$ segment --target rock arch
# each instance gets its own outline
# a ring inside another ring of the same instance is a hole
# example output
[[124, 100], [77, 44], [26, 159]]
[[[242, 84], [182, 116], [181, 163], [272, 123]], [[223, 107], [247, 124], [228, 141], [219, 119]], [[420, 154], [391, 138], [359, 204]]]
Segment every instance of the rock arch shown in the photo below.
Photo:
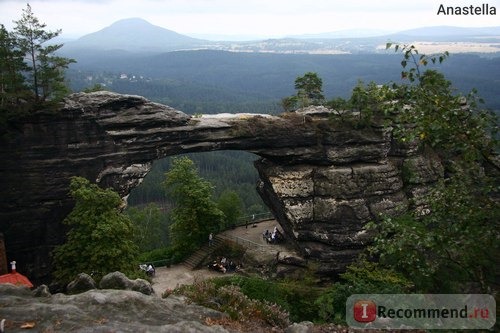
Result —
[[76, 175], [98, 182], [102, 187], [112, 187], [125, 197], [141, 181], [150, 169], [152, 160], [183, 153], [222, 150], [243, 150], [257, 154], [262, 158], [255, 163], [261, 179], [258, 190], [264, 201], [271, 209], [289, 238], [303, 254], [320, 262], [320, 270], [325, 274], [337, 273], [353, 260], [369, 239], [362, 226], [380, 214], [398, 214], [408, 208], [408, 199], [420, 196], [430, 184], [442, 176], [442, 167], [438, 159], [431, 154], [423, 154], [412, 147], [401, 147], [393, 142], [390, 127], [375, 124], [357, 129], [348, 124], [330, 119], [331, 111], [322, 107], [315, 107], [299, 112], [275, 116], [251, 114], [228, 114], [192, 117], [167, 106], [151, 102], [140, 96], [122, 95], [109, 92], [75, 93], [68, 97], [57, 112], [39, 112], [12, 125], [2, 137], [0, 151], [1, 161], [0, 232], [5, 234], [8, 257], [21, 263], [20, 268], [37, 281], [47, 280], [50, 269], [50, 251], [63, 241], [65, 231], [61, 222], [73, 206], [68, 194], [69, 178]]

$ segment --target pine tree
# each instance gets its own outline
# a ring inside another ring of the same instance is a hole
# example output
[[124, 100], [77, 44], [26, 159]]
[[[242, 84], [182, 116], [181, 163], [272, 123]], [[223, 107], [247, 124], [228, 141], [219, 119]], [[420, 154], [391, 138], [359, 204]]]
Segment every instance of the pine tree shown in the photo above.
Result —
[[310, 105], [320, 105], [324, 102], [325, 98], [322, 91], [322, 80], [316, 73], [312, 72], [307, 72], [301, 77], [297, 77], [295, 81], [295, 88], [297, 91], [297, 97], [302, 107]]
[[325, 102], [325, 98], [323, 94], [322, 87], [323, 83], [322, 80], [317, 73], [311, 72], [307, 72], [302, 76], [295, 79], [294, 86], [297, 94], [281, 99], [281, 107], [286, 111], [294, 111], [298, 109], [312, 105], [323, 105]]
[[54, 55], [64, 44], [53, 44], [45, 46], [43, 45], [57, 36], [61, 33], [61, 29], [54, 32], [45, 30], [46, 24], [40, 22], [32, 11], [31, 7], [28, 3], [20, 20], [15, 21], [14, 34], [16, 38], [19, 49], [25, 56], [27, 63], [27, 76], [29, 81], [29, 85], [34, 95], [35, 103], [43, 102], [49, 99], [56, 100], [66, 93], [67, 89], [64, 84], [64, 71], [70, 64], [75, 62], [75, 60]]

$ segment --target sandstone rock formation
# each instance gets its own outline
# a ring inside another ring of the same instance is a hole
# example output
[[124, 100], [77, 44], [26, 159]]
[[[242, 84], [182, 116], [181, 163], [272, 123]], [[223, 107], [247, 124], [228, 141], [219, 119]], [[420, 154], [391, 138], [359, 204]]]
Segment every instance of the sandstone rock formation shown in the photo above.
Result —
[[154, 294], [154, 291], [151, 285], [148, 281], [139, 278], [134, 280], [130, 280], [126, 275], [120, 272], [113, 272], [104, 276], [101, 280], [99, 284], [100, 289], [108, 289], [131, 290], [136, 291], [148, 295]]
[[363, 225], [381, 214], [399, 214], [408, 208], [408, 199], [424, 196], [428, 186], [442, 175], [442, 168], [438, 159], [428, 152], [421, 152], [411, 146], [403, 147], [393, 142], [390, 127], [375, 125], [358, 128], [342, 121], [329, 119], [330, 111], [323, 108], [315, 108], [281, 116], [243, 114], [190, 117], [169, 107], [151, 102], [141, 97], [104, 92], [71, 94], [58, 112], [41, 112], [12, 124], [0, 140], [1, 175], [0, 216], [0, 233], [4, 233], [9, 259], [20, 262], [18, 270], [37, 282], [47, 280], [50, 270], [50, 251], [64, 240], [65, 229], [61, 222], [73, 206], [68, 194], [70, 176], [83, 176], [105, 187], [112, 187], [124, 197], [140, 182], [150, 169], [153, 160], [175, 154], [216, 150], [246, 150], [262, 157], [256, 164], [261, 180], [259, 192], [283, 228], [288, 238], [306, 256], [320, 261], [321, 272], [329, 274], [341, 271], [365, 245], [370, 236], [363, 231]]
[[170, 296], [165, 299], [154, 296], [148, 296], [138, 292], [126, 290], [91, 290], [75, 295], [56, 294], [43, 297], [37, 297], [27, 289], [3, 283], [0, 287], [0, 304], [2, 309], [0, 319], [6, 319], [5, 326], [6, 333], [27, 332], [23, 325], [27, 325], [37, 332], [177, 332], [221, 333], [229, 331], [218, 325], [208, 326], [204, 323], [208, 319], [221, 319], [227, 317], [223, 313], [193, 304], [188, 304], [184, 298], [176, 296]]

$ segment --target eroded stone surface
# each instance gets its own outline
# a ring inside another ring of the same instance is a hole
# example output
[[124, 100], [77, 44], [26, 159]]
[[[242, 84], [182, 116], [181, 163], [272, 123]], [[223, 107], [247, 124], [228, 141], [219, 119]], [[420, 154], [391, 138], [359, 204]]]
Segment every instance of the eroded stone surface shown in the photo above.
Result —
[[92, 290], [74, 295], [57, 294], [46, 297], [36, 297], [27, 289], [5, 284], [0, 284], [0, 296], [1, 318], [6, 320], [5, 324], [6, 332], [12, 333], [19, 332], [27, 332], [21, 326], [26, 323], [31, 323], [35, 332], [183, 332], [203, 333], [208, 332], [218, 333], [227, 332], [222, 326], [208, 326], [204, 323], [207, 318], [218, 319], [227, 317], [223, 313], [193, 304], [189, 304], [183, 297], [171, 296], [165, 299], [154, 296], [148, 296], [136, 291], [120, 290]]

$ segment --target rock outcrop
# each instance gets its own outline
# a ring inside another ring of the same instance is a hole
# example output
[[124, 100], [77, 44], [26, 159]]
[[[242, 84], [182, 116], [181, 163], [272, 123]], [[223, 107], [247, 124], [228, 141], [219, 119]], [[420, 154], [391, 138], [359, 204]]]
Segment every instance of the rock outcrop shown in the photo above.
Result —
[[43, 297], [37, 297], [27, 289], [7, 284], [0, 285], [0, 305], [2, 309], [0, 319], [6, 319], [5, 330], [10, 333], [19, 332], [26, 332], [26, 328], [31, 328], [38, 332], [169, 332], [196, 332], [203, 333], [208, 332], [219, 333], [229, 332], [220, 325], [207, 326], [205, 321], [222, 319], [227, 316], [223, 313], [193, 304], [188, 304], [184, 298], [172, 295], [165, 299], [128, 290], [91, 290], [75, 295], [56, 294]]
[[102, 278], [98, 286], [102, 289], [107, 289], [130, 290], [137, 291], [147, 295], [150, 295], [154, 293], [154, 291], [151, 285], [148, 281], [139, 278], [134, 280], [129, 279], [126, 275], [120, 272], [113, 272], [109, 273]]
[[[146, 280], [138, 278], [134, 280], [129, 279], [126, 275], [118, 271], [109, 273], [103, 277], [99, 283], [99, 288], [102, 289], [130, 290], [139, 292], [149, 296], [155, 293], [150, 282]], [[75, 279], [66, 286], [66, 293], [70, 295], [82, 293], [90, 290], [97, 289], [97, 285], [91, 276], [81, 272]]]
[[80, 273], [76, 278], [67, 285], [66, 290], [67, 294], [78, 294], [87, 291], [92, 290], [97, 288], [96, 283], [91, 276], [85, 273]]
[[58, 112], [40, 112], [13, 124], [1, 138], [0, 153], [1, 161], [0, 230], [5, 236], [8, 258], [20, 262], [18, 270], [36, 281], [46, 281], [50, 272], [50, 251], [64, 240], [65, 229], [61, 222], [74, 205], [68, 195], [69, 177], [81, 176], [116, 190], [124, 197], [144, 178], [154, 160], [181, 153], [220, 150], [246, 150], [262, 157], [256, 164], [261, 180], [258, 190], [283, 228], [287, 237], [307, 257], [319, 260], [322, 273], [329, 274], [341, 271], [365, 245], [371, 236], [362, 230], [364, 224], [382, 214], [399, 214], [407, 209], [409, 199], [424, 196], [428, 186], [443, 174], [439, 160], [429, 152], [421, 152], [412, 147], [401, 147], [393, 142], [390, 127], [374, 125], [360, 128], [329, 118], [329, 109], [315, 108], [296, 113], [277, 116], [245, 114], [191, 117], [169, 107], [151, 102], [141, 97], [102, 92], [86, 94], [82, 93], [70, 95]]

